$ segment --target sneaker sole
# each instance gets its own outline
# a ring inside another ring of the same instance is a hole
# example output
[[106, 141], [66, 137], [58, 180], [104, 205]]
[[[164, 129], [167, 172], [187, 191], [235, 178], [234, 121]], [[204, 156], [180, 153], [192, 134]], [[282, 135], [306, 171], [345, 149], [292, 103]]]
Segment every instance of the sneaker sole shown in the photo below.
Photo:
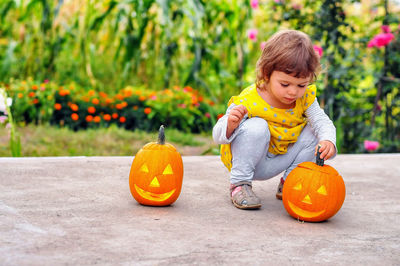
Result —
[[276, 198], [279, 200], [282, 200], [282, 195], [276, 194]]
[[249, 205], [239, 205], [237, 204], [232, 200], [233, 205], [238, 208], [241, 209], [259, 209], [261, 206], [261, 204]]

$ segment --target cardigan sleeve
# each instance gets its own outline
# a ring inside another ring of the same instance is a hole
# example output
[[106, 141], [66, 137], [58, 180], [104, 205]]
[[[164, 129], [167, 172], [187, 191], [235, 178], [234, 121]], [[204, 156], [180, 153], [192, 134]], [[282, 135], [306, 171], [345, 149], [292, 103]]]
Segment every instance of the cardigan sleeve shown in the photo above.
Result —
[[333, 143], [335, 147], [336, 151], [332, 159], [336, 156], [337, 152], [336, 141], [336, 129], [333, 123], [329, 117], [325, 113], [318, 102], [316, 98], [313, 103], [306, 109], [305, 113], [307, 120], [311, 127], [314, 133], [317, 137], [319, 141], [327, 140]]
[[227, 144], [231, 143], [238, 133], [238, 129], [239, 129], [241, 124], [248, 118], [248, 115], [246, 114], [241, 121], [239, 125], [233, 132], [229, 139], [226, 137], [227, 125], [229, 113], [236, 105], [237, 104], [232, 103], [228, 108], [225, 115], [219, 119], [213, 128], [213, 139], [216, 144]]

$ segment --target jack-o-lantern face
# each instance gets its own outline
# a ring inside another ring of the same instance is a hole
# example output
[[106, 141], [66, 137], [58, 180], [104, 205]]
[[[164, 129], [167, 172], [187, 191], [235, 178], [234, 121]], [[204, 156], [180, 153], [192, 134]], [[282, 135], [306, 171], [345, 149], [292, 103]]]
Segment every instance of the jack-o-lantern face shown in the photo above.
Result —
[[301, 220], [314, 222], [326, 220], [336, 214], [341, 207], [343, 203], [345, 195], [345, 186], [343, 180], [336, 170], [328, 165], [319, 166], [311, 162], [305, 162], [296, 167], [288, 176], [284, 184], [282, 200], [286, 209], [291, 216]]
[[159, 206], [171, 205], [179, 196], [181, 189], [183, 177], [183, 165], [181, 156], [172, 145], [167, 143], [161, 144], [153, 142], [145, 145], [136, 155], [132, 163], [129, 182], [132, 195], [139, 203], [146, 205]]
[[[148, 165], [145, 162], [140, 168], [138, 173], [136, 173], [138, 177], [137, 183], [134, 183], [134, 187], [136, 191], [142, 198], [147, 199], [152, 201], [161, 202], [167, 200], [176, 190], [176, 184], [174, 176], [174, 172], [170, 163], [168, 163], [162, 173], [157, 173], [154, 168], [154, 166], [149, 168], [153, 171], [150, 172]], [[159, 166], [155, 168], [160, 169]]]

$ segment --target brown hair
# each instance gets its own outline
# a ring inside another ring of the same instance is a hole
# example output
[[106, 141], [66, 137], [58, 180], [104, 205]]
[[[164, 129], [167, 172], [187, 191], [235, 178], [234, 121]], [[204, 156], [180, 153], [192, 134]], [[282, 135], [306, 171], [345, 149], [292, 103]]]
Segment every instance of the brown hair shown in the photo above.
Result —
[[313, 47], [313, 45], [308, 35], [302, 32], [294, 30], [284, 30], [276, 33], [267, 41], [256, 66], [256, 74], [257, 72], [256, 83], [258, 88], [262, 89], [261, 82], [268, 82], [268, 81], [273, 71], [280, 71], [289, 74], [294, 74], [295, 77], [305, 78], [311, 76], [311, 82], [315, 81], [317, 75], [320, 70], [320, 65], [319, 56]]

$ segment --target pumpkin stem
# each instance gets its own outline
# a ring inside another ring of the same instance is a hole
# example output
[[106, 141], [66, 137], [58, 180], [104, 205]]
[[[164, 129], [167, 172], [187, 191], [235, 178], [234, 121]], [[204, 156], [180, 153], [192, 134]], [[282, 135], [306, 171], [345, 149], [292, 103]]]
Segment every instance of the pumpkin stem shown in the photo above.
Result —
[[159, 131], [158, 140], [158, 144], [164, 145], [165, 143], [165, 136], [164, 127], [165, 126], [161, 125]]
[[316, 160], [316, 164], [320, 166], [324, 166], [324, 159], [320, 158], [321, 153], [320, 153], [319, 149], [320, 150], [321, 145], [318, 145]]

